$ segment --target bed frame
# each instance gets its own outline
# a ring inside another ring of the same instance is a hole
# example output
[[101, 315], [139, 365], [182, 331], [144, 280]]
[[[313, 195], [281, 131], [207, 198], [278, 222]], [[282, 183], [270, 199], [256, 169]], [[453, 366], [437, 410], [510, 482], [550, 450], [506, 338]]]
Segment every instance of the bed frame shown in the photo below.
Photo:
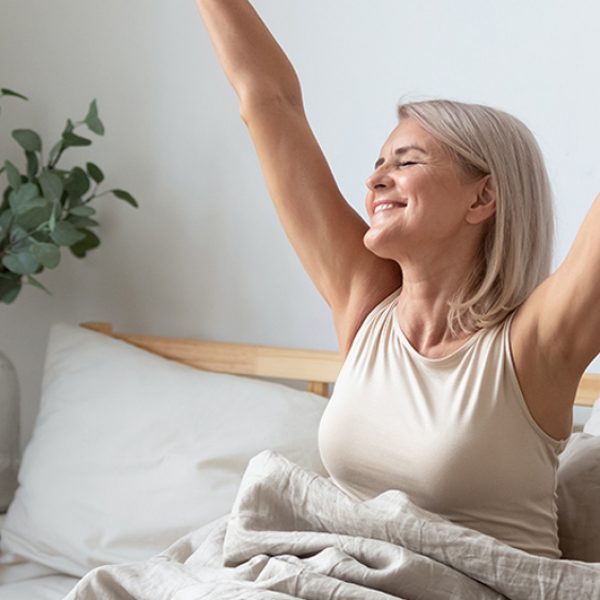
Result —
[[[100, 322], [84, 322], [81, 326], [122, 340], [166, 358], [200, 369], [218, 372], [248, 376], [285, 379], [305, 382], [310, 392], [326, 397], [330, 395], [329, 384], [335, 382], [342, 364], [342, 357], [338, 352], [295, 349], [289, 348], [209, 341], [184, 338], [115, 333], [110, 323]], [[585, 373], [581, 380], [576, 393], [575, 405], [590, 407], [600, 395], [600, 374]]]

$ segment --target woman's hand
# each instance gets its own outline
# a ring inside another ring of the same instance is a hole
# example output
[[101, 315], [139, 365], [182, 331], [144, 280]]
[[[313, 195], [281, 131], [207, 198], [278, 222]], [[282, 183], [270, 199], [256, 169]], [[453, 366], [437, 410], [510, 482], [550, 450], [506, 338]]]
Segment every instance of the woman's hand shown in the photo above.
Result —
[[301, 91], [300, 84], [294, 69], [287, 57], [257, 13], [247, 0], [196, 0], [197, 7], [208, 31], [213, 45], [226, 75], [243, 105], [246, 101], [254, 102], [273, 97], [287, 98], [292, 102], [301, 103]]

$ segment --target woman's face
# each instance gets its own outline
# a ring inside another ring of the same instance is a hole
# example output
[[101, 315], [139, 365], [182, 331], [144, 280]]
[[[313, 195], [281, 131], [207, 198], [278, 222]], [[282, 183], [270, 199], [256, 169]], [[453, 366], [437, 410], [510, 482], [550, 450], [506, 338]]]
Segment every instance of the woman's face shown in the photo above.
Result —
[[[366, 208], [372, 225], [364, 237], [365, 246], [380, 256], [386, 258], [395, 258], [411, 248], [429, 246], [443, 248], [456, 241], [459, 234], [469, 226], [469, 206], [476, 201], [479, 182], [466, 182], [456, 165], [435, 138], [411, 119], [405, 119], [393, 130], [383, 146], [373, 172], [366, 182], [367, 187]], [[385, 206], [385, 202], [394, 203], [393, 206]]]

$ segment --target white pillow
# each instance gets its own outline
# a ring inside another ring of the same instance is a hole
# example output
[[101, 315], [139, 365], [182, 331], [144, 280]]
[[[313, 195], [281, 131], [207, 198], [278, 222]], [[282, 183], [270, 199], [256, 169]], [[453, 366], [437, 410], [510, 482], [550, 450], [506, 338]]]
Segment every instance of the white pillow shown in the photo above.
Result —
[[238, 376], [200, 371], [163, 358], [116, 339], [73, 325], [58, 323], [51, 327], [43, 376], [41, 405], [30, 443], [25, 450], [19, 474], [19, 487], [8, 512], [1, 537], [0, 548], [79, 578], [98, 565], [144, 560], [165, 549], [181, 536], [229, 512], [248, 460], [264, 449], [270, 448], [308, 469], [326, 475], [318, 453], [318, 426], [327, 399], [277, 383]]
[[591, 415], [584, 425], [583, 432], [594, 435], [600, 436], [600, 396], [594, 403]]

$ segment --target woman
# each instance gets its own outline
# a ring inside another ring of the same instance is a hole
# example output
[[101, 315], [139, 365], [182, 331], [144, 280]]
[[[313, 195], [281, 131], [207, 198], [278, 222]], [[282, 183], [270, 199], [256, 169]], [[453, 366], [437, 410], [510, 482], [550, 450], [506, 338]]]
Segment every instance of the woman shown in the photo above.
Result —
[[486, 106], [438, 100], [400, 105], [399, 122], [385, 142], [367, 184], [366, 208], [371, 222], [367, 225], [341, 195], [305, 116], [299, 81], [291, 64], [251, 5], [244, 0], [196, 0], [225, 72], [240, 100], [240, 113], [252, 137], [278, 216], [303, 265], [331, 309], [344, 364], [319, 429], [319, 445], [324, 464], [337, 485], [359, 501], [398, 488], [424, 508], [532, 553], [559, 559], [555, 493], [558, 458], [572, 431], [572, 407], [578, 383], [589, 362], [600, 352], [600, 241], [600, 195], [596, 199], [564, 263], [549, 277], [553, 235], [552, 194], [539, 147], [527, 127], [511, 115]]

